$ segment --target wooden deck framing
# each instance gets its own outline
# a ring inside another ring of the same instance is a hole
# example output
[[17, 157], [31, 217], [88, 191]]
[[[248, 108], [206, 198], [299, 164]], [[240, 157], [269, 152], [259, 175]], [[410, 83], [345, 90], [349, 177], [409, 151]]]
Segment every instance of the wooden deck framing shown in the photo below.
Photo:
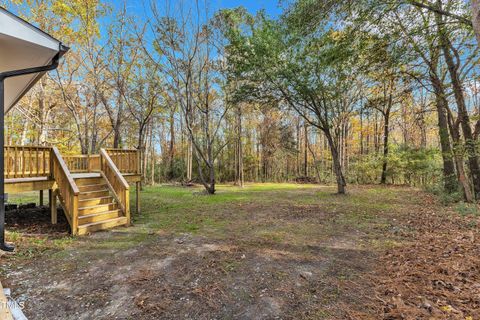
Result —
[[79, 210], [84, 208], [79, 207], [81, 201], [86, 202], [87, 198], [95, 196], [93, 191], [86, 192], [84, 185], [82, 193], [75, 181], [98, 178], [108, 186], [108, 190], [120, 208], [129, 226], [130, 217], [129, 184], [137, 184], [136, 192], [137, 206], [136, 211], [139, 212], [139, 184], [141, 179], [139, 150], [107, 149], [102, 149], [99, 155], [61, 155], [56, 147], [18, 146], [6, 146], [4, 151], [5, 167], [5, 193], [18, 193], [32, 191], [40, 191], [41, 202], [43, 202], [43, 190], [49, 190], [49, 196], [52, 219], [52, 224], [57, 222], [57, 200], [62, 207], [74, 235], [79, 232], [79, 218], [86, 220], [85, 216], [79, 217]]

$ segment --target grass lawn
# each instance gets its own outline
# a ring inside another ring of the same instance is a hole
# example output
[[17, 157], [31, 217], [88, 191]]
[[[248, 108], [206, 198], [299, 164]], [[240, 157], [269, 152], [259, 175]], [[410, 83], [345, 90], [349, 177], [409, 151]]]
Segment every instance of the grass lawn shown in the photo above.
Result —
[[[28, 192], [13, 194], [9, 194], [8, 199], [8, 203], [21, 204], [36, 203], [34, 204], [39, 205], [40, 201], [39, 191], [34, 191], [32, 192]], [[48, 191], [44, 191], [44, 205], [48, 205], [49, 201], [48, 200]]]
[[[412, 235], [417, 234], [415, 228], [399, 224], [401, 217], [424, 207], [429, 196], [417, 190], [393, 187], [350, 187], [348, 196], [334, 195], [334, 188], [326, 186], [286, 184], [248, 184], [245, 189], [221, 184], [215, 196], [204, 195], [201, 188], [188, 188], [169, 186], [147, 187], [141, 194], [141, 214], [133, 214], [134, 226], [96, 233], [90, 236], [73, 238], [66, 233], [30, 234], [20, 226], [9, 228], [8, 238], [17, 245], [17, 254], [0, 257], [2, 282], [13, 290], [13, 295], [26, 304], [25, 313], [33, 319], [188, 319], [343, 319], [355, 314], [373, 315], [368, 303], [375, 294], [370, 277], [384, 252], [410, 244]], [[36, 193], [20, 199], [30, 199], [35, 199]], [[438, 203], [432, 202], [431, 207], [440, 208]]]

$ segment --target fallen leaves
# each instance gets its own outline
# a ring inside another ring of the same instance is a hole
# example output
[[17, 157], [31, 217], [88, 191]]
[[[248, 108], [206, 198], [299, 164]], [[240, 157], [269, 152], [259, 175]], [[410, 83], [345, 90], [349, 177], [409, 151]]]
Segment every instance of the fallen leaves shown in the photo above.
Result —
[[430, 208], [416, 208], [417, 212], [406, 212], [397, 217], [397, 223], [410, 225], [413, 229], [404, 245], [390, 250], [383, 255], [373, 278], [376, 284], [377, 300], [376, 306], [378, 315], [386, 319], [480, 319], [480, 250], [479, 231], [477, 227], [471, 227], [479, 224], [475, 217], [463, 217], [452, 211], [441, 207], [437, 204], [432, 204]]

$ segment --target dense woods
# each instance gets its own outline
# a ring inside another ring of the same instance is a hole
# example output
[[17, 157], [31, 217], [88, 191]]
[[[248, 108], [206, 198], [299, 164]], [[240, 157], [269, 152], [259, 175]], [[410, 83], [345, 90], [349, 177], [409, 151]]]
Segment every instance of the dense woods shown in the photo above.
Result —
[[246, 181], [278, 182], [285, 181], [336, 183], [339, 193], [346, 193], [347, 184], [403, 184], [428, 187], [471, 202], [480, 196], [480, 166], [479, 162], [480, 110], [478, 54], [478, 1], [430, 0], [391, 0], [329, 1], [299, 0], [283, 4], [283, 15], [270, 18], [265, 12], [251, 13], [242, 8], [213, 11], [204, 2], [160, 1], [143, 2], [148, 19], [140, 19], [124, 4], [95, 0], [4, 1], [7, 8], [33, 22], [71, 47], [60, 68], [47, 76], [8, 114], [6, 138], [8, 144], [56, 145], [64, 153], [94, 153], [103, 147], [141, 149], [144, 183], [151, 184], [172, 181], [201, 183], [209, 193], [214, 193], [216, 182], [230, 182], [241, 185]]

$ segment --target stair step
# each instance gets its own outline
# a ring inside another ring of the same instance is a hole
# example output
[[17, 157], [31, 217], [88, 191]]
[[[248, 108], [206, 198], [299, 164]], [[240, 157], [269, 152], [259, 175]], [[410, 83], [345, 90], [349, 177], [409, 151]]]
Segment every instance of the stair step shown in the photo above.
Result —
[[100, 184], [105, 183], [103, 177], [93, 177], [88, 178], [76, 178], [74, 179], [76, 184], [80, 187], [80, 186], [87, 185]]
[[115, 209], [113, 210], [105, 211], [97, 213], [87, 214], [89, 215], [83, 215], [79, 216], [79, 226], [89, 224], [102, 222], [106, 222], [112, 219], [122, 217], [122, 213], [120, 209]]
[[98, 190], [107, 189], [107, 184], [103, 183], [99, 184], [95, 184], [85, 185], [78, 186], [80, 191], [83, 192], [90, 191], [94, 191]]
[[92, 198], [96, 198], [109, 196], [109, 190], [107, 189], [100, 189], [102, 190], [97, 190], [84, 192], [80, 192], [79, 196], [79, 200], [83, 200]]
[[82, 225], [79, 225], [78, 230], [78, 235], [83, 235], [97, 231], [102, 230], [108, 229], [119, 226], [126, 225], [127, 223], [127, 218], [122, 216], [123, 217], [114, 218], [106, 220], [99, 222], [95, 222]]
[[94, 205], [92, 206], [80, 206], [78, 212], [79, 212], [79, 216], [104, 212], [107, 211], [114, 210], [118, 209], [118, 205], [116, 203], [110, 202], [112, 203]]
[[79, 200], [79, 207], [86, 207], [98, 205], [103, 204], [109, 204], [114, 202], [114, 198], [111, 196], [102, 196], [104, 197], [99, 197], [84, 199]]

